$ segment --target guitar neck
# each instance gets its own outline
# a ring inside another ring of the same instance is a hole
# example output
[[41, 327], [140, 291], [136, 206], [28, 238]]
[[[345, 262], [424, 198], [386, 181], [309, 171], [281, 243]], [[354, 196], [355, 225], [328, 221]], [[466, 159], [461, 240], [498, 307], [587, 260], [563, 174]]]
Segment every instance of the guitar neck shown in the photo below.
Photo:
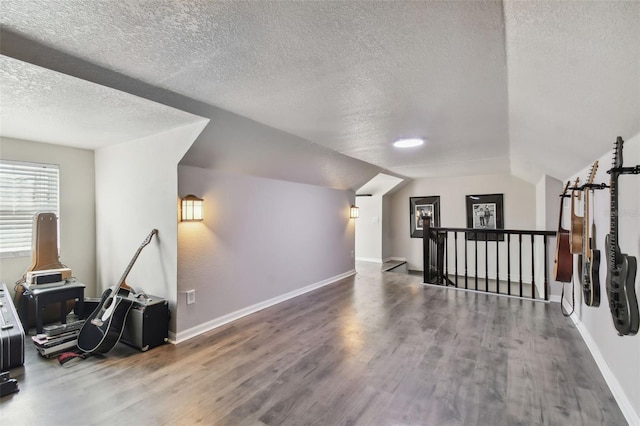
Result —
[[617, 263], [616, 254], [618, 243], [617, 245], [618, 223], [618, 206], [617, 183], [618, 176], [616, 172], [612, 172], [610, 182], [610, 228], [609, 239], [610, 243], [609, 252], [609, 259], [610, 267], [614, 269]]
[[584, 203], [584, 211], [583, 234], [583, 250], [587, 259], [591, 259], [591, 251], [589, 246], [590, 234], [590, 228], [589, 224], [590, 222], [590, 192], [587, 187], [585, 194]]
[[125, 288], [125, 280], [130, 272], [141, 252], [150, 242], [153, 236], [157, 234], [157, 229], [153, 229], [149, 235], [145, 239], [139, 247], [131, 260], [128, 265], [118, 283], [116, 292], [121, 288]]
[[120, 279], [119, 279], [117, 287], [122, 288], [124, 284], [127, 277], [136, 261], [143, 248], [144, 247], [140, 247], [137, 251], [134, 256], [129, 263], [126, 269]]

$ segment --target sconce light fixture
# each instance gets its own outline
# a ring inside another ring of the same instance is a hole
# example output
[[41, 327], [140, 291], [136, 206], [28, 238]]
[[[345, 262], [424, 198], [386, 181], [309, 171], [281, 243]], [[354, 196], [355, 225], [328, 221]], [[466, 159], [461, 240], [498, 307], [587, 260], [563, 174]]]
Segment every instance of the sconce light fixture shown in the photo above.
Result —
[[351, 205], [350, 210], [350, 217], [351, 219], [355, 219], [359, 217], [359, 209], [357, 206], [353, 205]]
[[203, 221], [203, 199], [197, 197], [191, 194], [190, 194], [181, 199], [181, 221]]

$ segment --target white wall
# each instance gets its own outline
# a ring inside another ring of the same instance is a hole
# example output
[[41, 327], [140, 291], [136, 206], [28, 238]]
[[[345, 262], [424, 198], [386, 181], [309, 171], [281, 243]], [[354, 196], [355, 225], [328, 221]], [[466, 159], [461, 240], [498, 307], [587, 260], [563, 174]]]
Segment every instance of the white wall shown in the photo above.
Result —
[[[205, 199], [205, 218], [203, 222], [180, 223], [178, 227], [178, 271], [179, 295], [177, 317], [177, 342], [221, 324], [221, 318], [230, 318], [241, 312], [248, 313], [252, 307], [304, 288], [354, 272], [354, 220], [349, 219], [349, 207], [354, 201], [354, 192], [230, 173], [181, 165], [178, 170], [180, 195], [193, 194]], [[192, 289], [196, 290], [196, 303], [187, 306], [185, 292]]]
[[[601, 253], [600, 277], [601, 289], [601, 302], [599, 307], [588, 307], [582, 303], [582, 294], [578, 274], [574, 268], [574, 284], [576, 288], [576, 314], [579, 326], [596, 359], [601, 358], [605, 369], [604, 374], [619, 402], [632, 424], [640, 424], [640, 334], [633, 336], [618, 336], [609, 310], [606, 288], [607, 262], [607, 252], [605, 246], [605, 236], [610, 232], [610, 190], [596, 190], [592, 198], [594, 208], [593, 219], [596, 226], [596, 247]], [[621, 252], [640, 259], [640, 175], [622, 175], [618, 181], [618, 241]], [[640, 134], [625, 142], [623, 152], [624, 166], [634, 166], [640, 164]], [[599, 166], [594, 183], [610, 183], [610, 177], [606, 172], [611, 166], [613, 155], [612, 151], [599, 158]], [[582, 182], [589, 174], [591, 165], [572, 176], [572, 180], [579, 176]], [[640, 296], [640, 274], [637, 274], [635, 282], [636, 294]], [[570, 303], [570, 296], [565, 296]]]
[[[536, 229], [536, 205], [535, 201], [536, 193], [535, 186], [515, 177], [507, 175], [483, 175], [462, 177], [413, 180], [393, 195], [391, 203], [391, 239], [393, 256], [406, 258], [410, 270], [423, 270], [422, 249], [422, 240], [418, 238], [410, 238], [409, 209], [409, 197], [440, 195], [441, 227], [466, 227], [466, 207], [465, 196], [473, 194], [492, 194], [499, 193], [503, 194], [504, 220], [504, 229]], [[484, 265], [484, 258], [479, 259], [479, 265]]]
[[355, 254], [357, 260], [382, 263], [382, 229], [383, 219], [382, 196], [376, 195], [371, 197], [366, 196], [356, 197], [356, 204], [359, 208], [359, 217], [355, 222]]
[[[558, 194], [561, 194], [564, 187], [561, 181], [547, 175], [544, 175], [539, 181], [536, 186], [536, 230], [558, 230], [558, 216], [561, 199]], [[556, 238], [549, 239], [550, 246], [547, 255], [548, 269], [550, 288], [549, 297], [554, 301], [559, 301], [562, 289], [562, 284], [553, 279], [554, 276], [553, 269], [555, 257]], [[564, 209], [570, 210], [570, 203], [565, 203]], [[541, 255], [543, 248], [539, 246], [538, 256]], [[541, 287], [542, 283], [538, 281], [538, 290], [542, 291]], [[569, 224], [563, 224], [564, 229], [568, 229]], [[536, 275], [540, 276], [539, 271]]]
[[382, 262], [389, 260], [394, 257], [393, 251], [391, 226], [392, 222], [391, 215], [392, 207], [392, 198], [391, 194], [386, 194], [382, 196]]
[[[206, 124], [207, 120], [125, 143], [98, 149], [95, 154], [96, 188], [96, 229], [98, 276], [98, 293], [109, 287], [117, 284], [135, 252], [153, 228], [159, 229], [158, 235], [141, 253], [126, 282], [137, 290], [169, 299], [170, 308], [174, 313], [177, 294], [177, 239], [178, 207], [177, 164]], [[172, 315], [170, 330], [175, 331], [175, 315]]]
[[[60, 261], [71, 268], [75, 277], [87, 285], [87, 294], [95, 292], [96, 274], [95, 246], [95, 199], [94, 176], [94, 155], [93, 151], [36, 142], [6, 138], [0, 138], [0, 158], [7, 160], [47, 163], [59, 165], [60, 179], [60, 208], [59, 217]], [[23, 257], [0, 259], [0, 277], [12, 291], [13, 284], [31, 264], [31, 254]]]

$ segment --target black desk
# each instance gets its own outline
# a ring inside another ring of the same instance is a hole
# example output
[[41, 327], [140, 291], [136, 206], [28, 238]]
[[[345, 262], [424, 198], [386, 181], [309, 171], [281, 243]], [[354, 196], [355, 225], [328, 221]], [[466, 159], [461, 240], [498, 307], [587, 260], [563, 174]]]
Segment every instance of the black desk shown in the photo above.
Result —
[[21, 302], [23, 327], [28, 335], [29, 313], [29, 301], [35, 302], [36, 330], [38, 334], [42, 333], [43, 327], [42, 311], [46, 305], [59, 302], [61, 305], [61, 322], [65, 325], [67, 313], [66, 300], [77, 299], [77, 312], [84, 312], [84, 294], [85, 284], [77, 282], [67, 282], [65, 285], [41, 289], [33, 288], [29, 289], [25, 288]]

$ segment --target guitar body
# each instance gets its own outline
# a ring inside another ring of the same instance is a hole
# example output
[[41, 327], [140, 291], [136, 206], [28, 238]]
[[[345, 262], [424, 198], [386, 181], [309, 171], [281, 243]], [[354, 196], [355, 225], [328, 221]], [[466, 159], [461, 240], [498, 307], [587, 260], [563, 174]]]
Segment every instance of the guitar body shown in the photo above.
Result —
[[591, 250], [591, 254], [590, 259], [586, 260], [583, 265], [582, 277], [583, 291], [583, 296], [585, 304], [588, 306], [596, 307], [600, 305], [600, 287], [599, 272], [601, 255], [599, 250]]
[[570, 247], [571, 253], [576, 254], [581, 254], [583, 251], [583, 236], [584, 218], [576, 215], [572, 214], [571, 225], [571, 230], [570, 234], [571, 242]]
[[615, 266], [610, 263], [607, 273], [606, 283], [610, 309], [614, 323], [616, 329], [620, 335], [635, 335], [638, 331], [640, 323], [640, 316], [635, 289], [635, 281], [637, 266], [637, 262], [635, 257], [621, 253], [619, 247], [612, 245], [608, 234], [605, 243], [607, 250], [611, 253], [615, 253]]
[[571, 282], [573, 273], [573, 257], [570, 251], [570, 241], [569, 230], [561, 229], [557, 232], [556, 239], [556, 249], [554, 271], [555, 280], [559, 282]]
[[[77, 345], [80, 350], [87, 353], [105, 353], [111, 350], [119, 340], [122, 333], [127, 315], [133, 304], [132, 300], [128, 298], [128, 291], [123, 290], [118, 294], [111, 296], [115, 289], [108, 289], [104, 293], [98, 306], [86, 320], [79, 333]], [[108, 318], [101, 322], [95, 323], [96, 321], [105, 310], [105, 305], [110, 302], [115, 305]]]

